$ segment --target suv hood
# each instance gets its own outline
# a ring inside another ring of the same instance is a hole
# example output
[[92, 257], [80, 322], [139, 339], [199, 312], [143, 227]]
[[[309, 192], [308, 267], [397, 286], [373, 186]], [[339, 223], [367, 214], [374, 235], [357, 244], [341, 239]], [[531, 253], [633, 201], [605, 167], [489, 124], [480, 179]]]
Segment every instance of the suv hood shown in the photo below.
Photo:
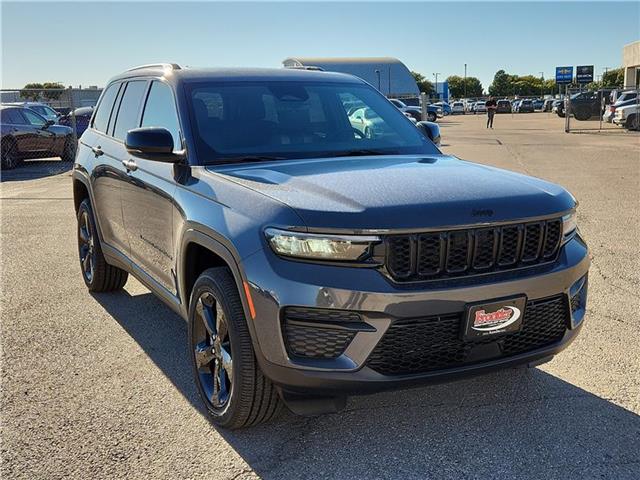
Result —
[[539, 179], [442, 155], [420, 156], [347, 157], [208, 167], [209, 171], [285, 204], [294, 209], [311, 229], [381, 230], [394, 229], [416, 229], [514, 220], [560, 213], [575, 207], [574, 198], [562, 187]]

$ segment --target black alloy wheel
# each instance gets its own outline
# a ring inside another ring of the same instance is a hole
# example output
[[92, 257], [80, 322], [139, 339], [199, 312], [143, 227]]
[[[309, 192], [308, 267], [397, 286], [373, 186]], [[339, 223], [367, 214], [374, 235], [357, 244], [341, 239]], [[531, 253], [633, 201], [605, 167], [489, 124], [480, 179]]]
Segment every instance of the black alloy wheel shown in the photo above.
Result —
[[93, 234], [88, 210], [81, 210], [79, 217], [78, 233], [79, 253], [82, 273], [86, 283], [92, 284], [94, 278], [96, 262], [94, 237]]
[[222, 416], [228, 404], [232, 393], [233, 385], [233, 363], [228, 324], [224, 311], [216, 300], [212, 292], [205, 291], [198, 297], [195, 309], [195, 315], [192, 333], [192, 342], [193, 352], [200, 384], [211, 409]]

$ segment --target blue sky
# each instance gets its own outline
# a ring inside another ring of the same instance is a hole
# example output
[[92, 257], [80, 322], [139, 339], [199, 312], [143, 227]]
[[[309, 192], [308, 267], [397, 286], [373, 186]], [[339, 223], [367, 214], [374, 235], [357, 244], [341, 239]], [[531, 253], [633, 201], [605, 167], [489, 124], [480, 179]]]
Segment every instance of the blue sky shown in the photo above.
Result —
[[412, 2], [408, 3], [374, 2], [339, 3], [293, 2], [178, 3], [174, 2], [65, 3], [51, 2], [36, 3], [2, 3], [2, 88], [20, 87], [31, 81], [59, 81], [67, 85], [103, 85], [109, 77], [131, 66], [161, 61], [169, 61], [192, 66], [247, 66], [278, 67], [287, 56], [393, 56], [433, 80], [433, 72], [440, 72], [439, 79], [454, 74], [463, 75], [465, 61], [468, 65], [468, 75], [479, 77], [486, 90], [498, 68], [511, 73], [553, 76], [555, 65], [595, 65], [595, 75], [601, 74], [604, 67], [620, 67], [623, 45], [640, 39], [640, 3], [586, 2], [470, 2]]

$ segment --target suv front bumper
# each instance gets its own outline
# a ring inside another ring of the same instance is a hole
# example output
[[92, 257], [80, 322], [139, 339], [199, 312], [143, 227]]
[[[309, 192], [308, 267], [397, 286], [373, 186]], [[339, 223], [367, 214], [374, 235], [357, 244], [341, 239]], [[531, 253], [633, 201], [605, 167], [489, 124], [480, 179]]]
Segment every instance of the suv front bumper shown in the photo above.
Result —
[[[249, 284], [256, 317], [249, 321], [257, 357], [263, 372], [273, 381], [290, 391], [319, 394], [355, 394], [432, 382], [439, 382], [513, 365], [544, 362], [567, 346], [576, 336], [582, 324], [586, 301], [586, 280], [580, 305], [571, 308], [571, 300], [577, 287], [586, 277], [590, 263], [586, 244], [577, 235], [563, 247], [554, 265], [505, 274], [451, 282], [433, 289], [427, 282], [416, 288], [393, 284], [378, 271], [371, 269], [323, 265], [282, 259], [266, 249], [247, 257], [242, 266]], [[562, 296], [567, 307], [566, 330], [552, 342], [525, 352], [482, 358], [477, 361], [411, 374], [382, 374], [366, 365], [368, 359], [391, 325], [398, 321], [428, 316], [450, 316], [464, 311], [467, 304], [523, 295], [532, 300]], [[286, 307], [357, 312], [369, 328], [357, 332], [343, 352], [335, 358], [312, 358], [293, 355], [288, 351], [283, 326], [283, 313]]]

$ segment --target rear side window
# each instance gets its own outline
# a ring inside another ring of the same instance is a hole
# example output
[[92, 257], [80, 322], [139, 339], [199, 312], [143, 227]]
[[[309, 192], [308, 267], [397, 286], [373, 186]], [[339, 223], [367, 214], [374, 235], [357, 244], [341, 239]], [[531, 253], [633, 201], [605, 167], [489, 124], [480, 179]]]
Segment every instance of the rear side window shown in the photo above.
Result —
[[139, 126], [139, 114], [141, 106], [147, 86], [147, 81], [129, 81], [127, 85], [121, 100], [120, 105], [116, 119], [115, 127], [113, 136], [118, 139], [124, 141], [128, 131]]
[[3, 124], [10, 124], [19, 125], [27, 123], [20, 113], [17, 109], [6, 109], [1, 111], [1, 120]]
[[158, 81], [153, 81], [146, 103], [141, 124], [142, 127], [161, 127], [166, 129], [171, 133], [174, 143], [174, 149], [178, 150], [181, 148], [179, 123], [172, 91], [168, 85]]
[[22, 112], [23, 116], [27, 119], [28, 123], [34, 126], [41, 126], [45, 124], [46, 120], [41, 116], [34, 112], [29, 109], [24, 109]]
[[93, 128], [106, 134], [112, 108], [119, 89], [119, 84], [111, 84], [104, 93], [96, 112], [93, 123]]

